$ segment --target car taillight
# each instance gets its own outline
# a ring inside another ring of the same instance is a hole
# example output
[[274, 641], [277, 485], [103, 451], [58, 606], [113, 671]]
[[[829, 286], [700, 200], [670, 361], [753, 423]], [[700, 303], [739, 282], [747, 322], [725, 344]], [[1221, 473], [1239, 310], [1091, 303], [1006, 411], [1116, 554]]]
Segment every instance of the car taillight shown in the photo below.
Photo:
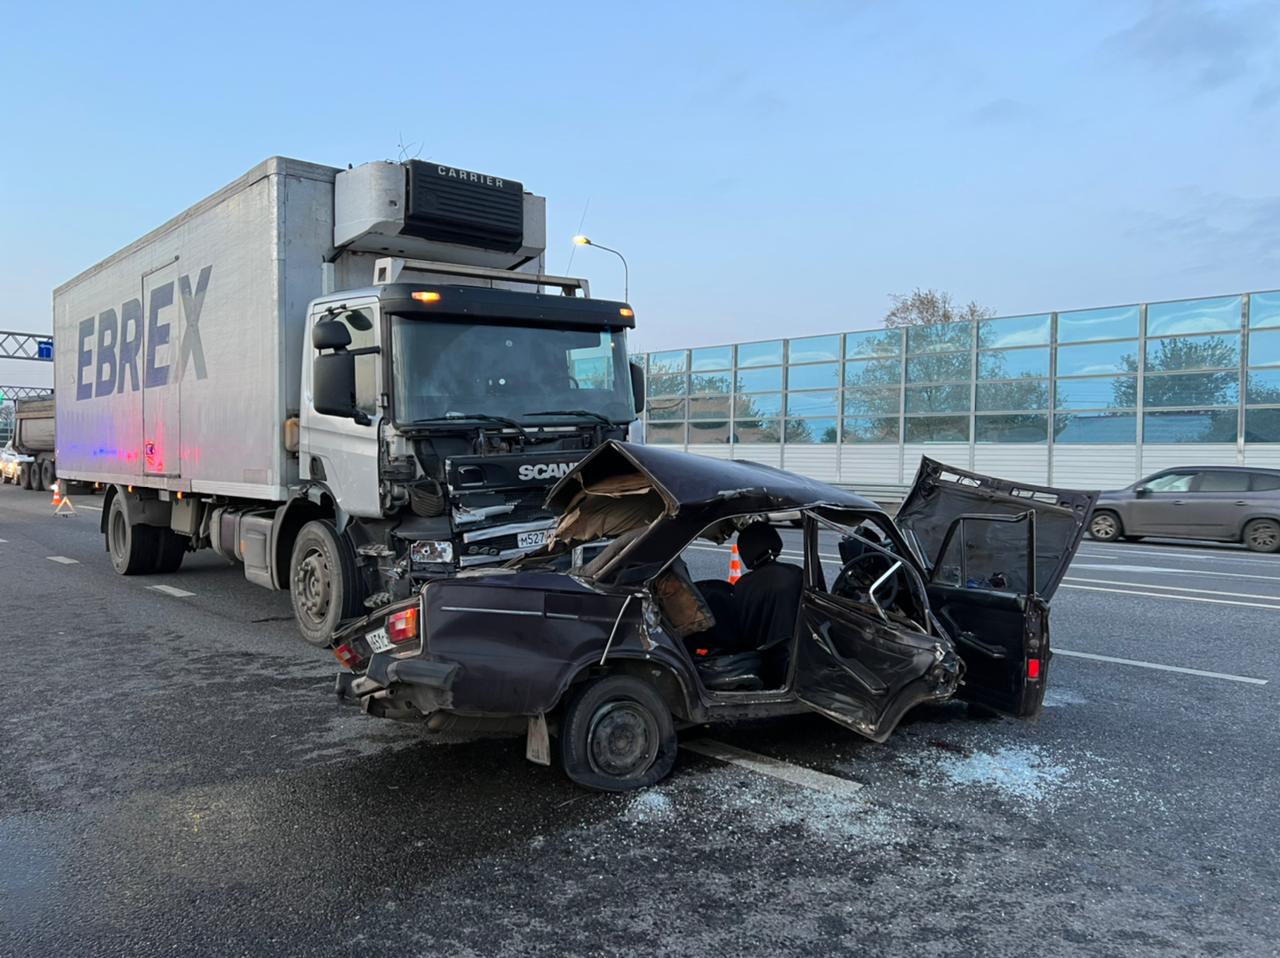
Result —
[[1031, 658], [1027, 660], [1027, 678], [1033, 680], [1039, 679], [1040, 674], [1041, 664], [1041, 660], [1037, 658]]
[[341, 665], [349, 669], [354, 669], [360, 660], [359, 655], [348, 645], [344, 643], [333, 650], [334, 655]]
[[418, 637], [418, 608], [414, 606], [403, 610], [388, 617], [386, 627], [388, 638], [394, 643], [402, 643]]

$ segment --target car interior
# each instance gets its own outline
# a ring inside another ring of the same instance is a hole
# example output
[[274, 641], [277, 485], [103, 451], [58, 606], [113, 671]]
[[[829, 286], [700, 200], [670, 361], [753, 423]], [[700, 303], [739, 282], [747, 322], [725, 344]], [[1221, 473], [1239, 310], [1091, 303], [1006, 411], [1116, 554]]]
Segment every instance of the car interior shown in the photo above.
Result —
[[[735, 584], [725, 579], [691, 580], [684, 556], [705, 538], [714, 541], [725, 533], [722, 524], [707, 530], [655, 582], [656, 597], [669, 626], [683, 639], [706, 689], [717, 692], [750, 692], [785, 689], [805, 584], [805, 564], [799, 553], [785, 555], [780, 523], [763, 516], [746, 516], [733, 519], [742, 572]], [[829, 524], [817, 533], [823, 549], [836, 546], [840, 558], [820, 557], [814, 579], [817, 588], [887, 622], [926, 632], [927, 603], [919, 583], [913, 583], [885, 529], [869, 518], [852, 527]], [[826, 571], [834, 574], [828, 589]]]

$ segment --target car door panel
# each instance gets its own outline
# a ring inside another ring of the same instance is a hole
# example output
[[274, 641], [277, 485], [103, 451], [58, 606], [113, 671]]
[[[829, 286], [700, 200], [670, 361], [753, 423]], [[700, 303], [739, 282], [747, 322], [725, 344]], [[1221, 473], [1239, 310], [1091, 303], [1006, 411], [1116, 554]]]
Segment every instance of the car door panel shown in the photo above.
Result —
[[953, 693], [960, 665], [948, 641], [884, 621], [854, 604], [809, 587], [802, 598], [799, 634], [794, 658], [793, 681], [798, 699], [810, 708], [877, 742], [886, 740], [907, 710], [924, 701], [945, 699]]
[[956, 643], [957, 651], [965, 665], [965, 675], [956, 697], [1018, 717], [1034, 717], [1041, 710], [1051, 655], [1047, 604], [1038, 597], [960, 588], [932, 583], [927, 590], [933, 610]]

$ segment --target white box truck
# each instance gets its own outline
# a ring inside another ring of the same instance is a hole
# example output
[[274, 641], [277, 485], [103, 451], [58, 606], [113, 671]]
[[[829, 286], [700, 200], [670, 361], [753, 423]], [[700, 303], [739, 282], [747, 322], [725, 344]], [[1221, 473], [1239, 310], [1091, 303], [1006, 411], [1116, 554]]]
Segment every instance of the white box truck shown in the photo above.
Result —
[[242, 564], [248, 581], [289, 592], [300, 630], [311, 643], [327, 646], [338, 623], [408, 593], [425, 580], [508, 559], [543, 545], [553, 524], [541, 507], [547, 489], [588, 451], [608, 438], [622, 438], [643, 400], [643, 375], [628, 359], [626, 335], [634, 316], [626, 303], [591, 299], [585, 280], [544, 275], [545, 201], [508, 179], [421, 161], [369, 163], [345, 170], [276, 157], [54, 290], [57, 472], [62, 479], [103, 486], [102, 533], [114, 569], [125, 575], [176, 571], [188, 551], [207, 548]]

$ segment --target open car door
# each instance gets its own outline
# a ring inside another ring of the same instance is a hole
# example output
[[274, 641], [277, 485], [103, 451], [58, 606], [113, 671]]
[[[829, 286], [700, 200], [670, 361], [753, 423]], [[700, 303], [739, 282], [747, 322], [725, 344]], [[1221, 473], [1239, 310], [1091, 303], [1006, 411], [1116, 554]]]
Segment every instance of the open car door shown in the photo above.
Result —
[[843, 573], [829, 592], [825, 585], [819, 556], [815, 519], [806, 519], [805, 589], [802, 595], [791, 682], [798, 699], [808, 707], [879, 743], [887, 739], [907, 710], [923, 702], [947, 699], [954, 693], [961, 667], [952, 642], [930, 627], [924, 584], [908, 560], [867, 542], [865, 553], [849, 565], [859, 568], [859, 583], [843, 583]]
[[1061, 490], [994, 479], [950, 467], [926, 458], [896, 521], [922, 554], [929, 572], [927, 591], [932, 610], [951, 636], [965, 665], [965, 678], [956, 696], [1004, 713], [1027, 719], [1040, 714], [1050, 661], [1049, 602], [1077, 550], [1098, 493]]

